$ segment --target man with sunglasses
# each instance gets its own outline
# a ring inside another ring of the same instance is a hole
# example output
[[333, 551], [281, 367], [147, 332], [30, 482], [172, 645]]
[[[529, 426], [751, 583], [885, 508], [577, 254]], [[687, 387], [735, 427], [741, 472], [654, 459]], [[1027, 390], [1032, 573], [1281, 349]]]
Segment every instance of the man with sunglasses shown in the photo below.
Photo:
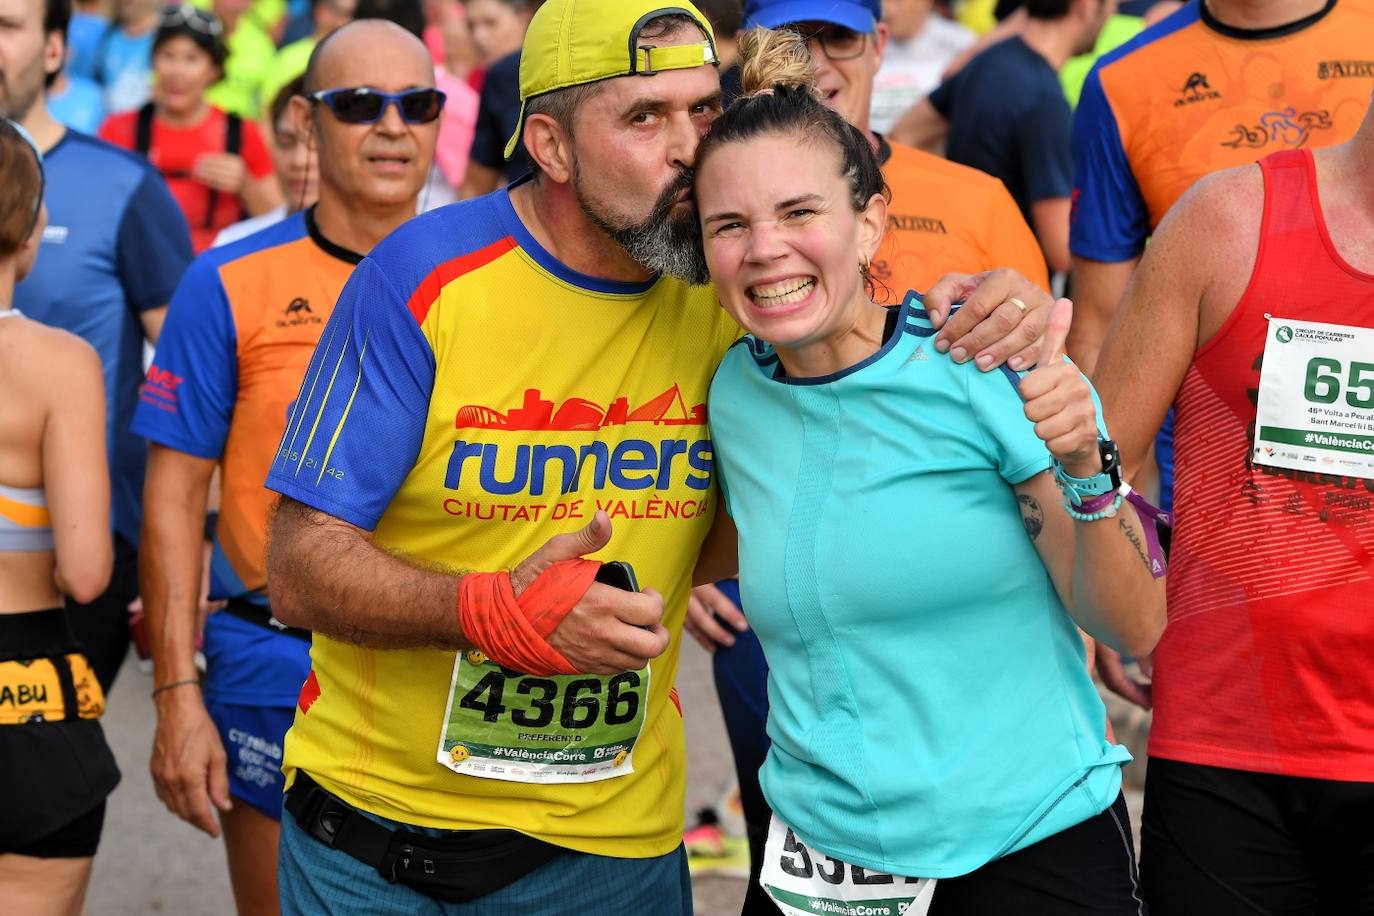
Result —
[[[433, 70], [422, 43], [392, 23], [369, 19], [345, 27], [317, 46], [306, 75], [305, 95], [291, 98], [286, 114], [317, 153], [319, 203], [243, 240], [212, 250], [195, 260], [175, 292], [133, 428], [152, 442], [145, 503], [144, 602], [153, 639], [158, 723], [151, 765], [159, 796], [174, 813], [213, 836], [223, 830], [238, 912], [267, 913], [277, 909], [276, 856], [282, 801], [281, 747], [309, 666], [310, 633], [277, 625], [267, 589], [265, 540], [272, 495], [261, 487], [315, 345], [354, 266], [386, 235], [412, 216], [433, 157], [444, 95], [433, 88]], [[198, 684], [194, 662], [206, 497], [217, 466], [222, 474], [221, 509], [213, 534], [210, 596], [228, 605], [204, 622], [205, 681]]]

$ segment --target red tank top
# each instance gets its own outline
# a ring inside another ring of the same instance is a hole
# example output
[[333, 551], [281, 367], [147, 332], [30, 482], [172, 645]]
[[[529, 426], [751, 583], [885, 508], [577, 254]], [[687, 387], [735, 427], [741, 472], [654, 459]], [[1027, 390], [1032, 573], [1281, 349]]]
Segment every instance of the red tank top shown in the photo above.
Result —
[[1168, 626], [1156, 653], [1151, 755], [1186, 762], [1260, 772], [1337, 780], [1374, 781], [1374, 480], [1272, 468], [1250, 462], [1260, 370], [1269, 325], [1265, 315], [1374, 328], [1374, 276], [1354, 269], [1335, 251], [1321, 213], [1311, 152], [1300, 148], [1261, 160], [1265, 197], [1257, 261], [1247, 289], [1222, 329], [1196, 354], [1176, 401], [1176, 526], [1168, 582]]

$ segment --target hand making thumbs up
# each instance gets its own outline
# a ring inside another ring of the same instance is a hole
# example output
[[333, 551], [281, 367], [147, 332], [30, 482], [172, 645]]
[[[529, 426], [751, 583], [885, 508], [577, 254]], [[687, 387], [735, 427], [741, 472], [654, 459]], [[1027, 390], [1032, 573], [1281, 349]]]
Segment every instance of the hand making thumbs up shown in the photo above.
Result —
[[1052, 309], [1035, 370], [1022, 379], [1020, 387], [1026, 417], [1035, 424], [1035, 432], [1070, 476], [1085, 478], [1093, 476], [1103, 471], [1098, 446], [1099, 434], [1091, 387], [1075, 365], [1065, 357], [1065, 344], [1072, 320], [1073, 307], [1069, 299], [1059, 299]]

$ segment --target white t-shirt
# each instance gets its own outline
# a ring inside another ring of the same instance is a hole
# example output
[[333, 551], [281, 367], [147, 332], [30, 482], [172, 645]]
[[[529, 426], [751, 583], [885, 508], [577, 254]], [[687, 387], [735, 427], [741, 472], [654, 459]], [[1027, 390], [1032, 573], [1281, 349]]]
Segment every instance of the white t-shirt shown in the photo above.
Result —
[[871, 128], [878, 133], [887, 133], [903, 113], [927, 95], [940, 84], [942, 75], [953, 59], [975, 42], [976, 36], [971, 30], [932, 12], [920, 33], [908, 42], [890, 41], [886, 49], [883, 62], [875, 80], [871, 114]]
[[213, 242], [211, 247], [218, 247], [245, 238], [282, 220], [289, 214], [285, 205], [281, 205], [269, 211], [255, 217], [250, 217], [227, 226], [218, 233]]

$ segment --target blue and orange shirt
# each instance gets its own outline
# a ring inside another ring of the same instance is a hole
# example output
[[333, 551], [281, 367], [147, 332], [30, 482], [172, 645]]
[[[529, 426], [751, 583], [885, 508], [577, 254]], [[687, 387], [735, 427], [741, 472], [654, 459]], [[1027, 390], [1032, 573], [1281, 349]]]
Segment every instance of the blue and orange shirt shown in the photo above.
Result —
[[111, 481], [113, 529], [129, 543], [138, 543], [147, 446], [129, 430], [143, 377], [141, 314], [166, 307], [192, 256], [188, 224], [160, 176], [142, 157], [69, 129], [45, 155], [47, 224], [33, 271], [15, 287], [14, 304], [34, 320], [75, 333], [97, 349], [102, 361], [108, 422], [106, 443]]
[[[614, 537], [598, 558], [629, 561], [643, 584], [665, 595], [667, 628], [680, 638], [694, 561], [716, 510], [714, 462], [704, 408], [711, 374], [739, 330], [718, 306], [713, 290], [662, 277], [643, 283], [612, 282], [574, 272], [548, 253], [525, 228], [506, 190], [416, 217], [380, 244], [355, 271], [320, 341], [268, 478], [269, 488], [371, 532], [376, 546], [432, 567], [491, 570], [513, 567], [555, 534], [578, 529], [600, 508], [610, 513]], [[542, 784], [459, 775], [436, 761], [457, 655], [445, 650], [378, 650], [349, 645], [317, 634], [312, 647], [312, 674], [286, 745], [285, 770], [301, 769], [355, 806], [404, 823], [451, 829], [510, 828], [570, 849], [626, 857], [667, 854], [681, 842], [684, 777], [682, 720], [669, 695], [677, 671], [679, 638], [651, 666], [645, 718], [628, 775], [593, 782]]]
[[[337, 299], [360, 257], [328, 241], [317, 231], [312, 210], [297, 214], [243, 240], [203, 253], [193, 262], [175, 292], [133, 422], [133, 431], [165, 447], [220, 462], [222, 474], [221, 510], [213, 544], [210, 597], [266, 605], [266, 531], [274, 494], [263, 486], [299, 385]], [[207, 620], [206, 643], [211, 670], [206, 693], [226, 702], [293, 706], [307, 669], [306, 644], [220, 613]], [[217, 658], [234, 664], [216, 666]]]
[[1272, 29], [1240, 30], [1218, 22], [1195, 0], [1098, 61], [1087, 79], [1075, 117], [1073, 135], [1075, 173], [1071, 244], [1074, 255], [1104, 262], [1133, 260], [1168, 209], [1196, 180], [1212, 172], [1249, 163], [1285, 148], [1327, 146], [1349, 140], [1364, 117], [1374, 80], [1374, 5], [1364, 0], [1331, 0], [1322, 11], [1298, 22]]

